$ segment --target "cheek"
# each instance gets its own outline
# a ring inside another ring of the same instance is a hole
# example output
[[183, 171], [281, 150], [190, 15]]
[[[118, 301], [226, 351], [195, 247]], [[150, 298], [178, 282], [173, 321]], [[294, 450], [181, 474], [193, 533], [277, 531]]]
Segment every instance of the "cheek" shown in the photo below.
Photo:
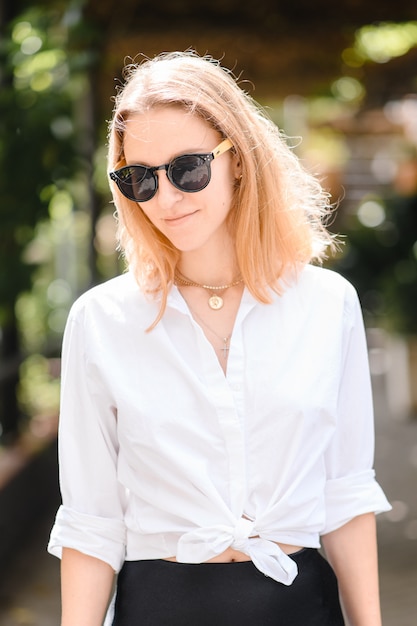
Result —
[[141, 211], [144, 216], [146, 216], [151, 223], [155, 223], [154, 222], [152, 207], [148, 205], [152, 204], [150, 200], [148, 203], [140, 204], [138, 204], [138, 210]]
[[235, 194], [236, 179], [233, 173], [231, 163], [230, 166], [225, 168], [216, 175], [218, 176], [212, 177], [212, 185], [211, 189], [213, 194], [216, 198], [216, 202], [221, 204], [224, 207], [229, 207]]
[[158, 232], [161, 232], [161, 224], [157, 222], [155, 211], [153, 209], [152, 204], [152, 200], [142, 205], [138, 204], [137, 209], [141, 213], [142, 219], [142, 224], [144, 220], [148, 224], [153, 228], [157, 229]]
[[229, 178], [226, 183], [224, 188], [223, 201], [223, 205], [225, 210], [230, 211], [235, 204], [236, 194], [235, 178]]

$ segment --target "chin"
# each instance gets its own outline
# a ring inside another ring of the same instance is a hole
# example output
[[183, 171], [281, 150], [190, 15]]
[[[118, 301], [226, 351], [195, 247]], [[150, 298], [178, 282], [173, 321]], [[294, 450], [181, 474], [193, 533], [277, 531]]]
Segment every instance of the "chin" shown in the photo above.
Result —
[[193, 252], [199, 250], [204, 244], [200, 242], [196, 242], [194, 237], [192, 241], [188, 240], [171, 237], [169, 239], [171, 243], [180, 253]]

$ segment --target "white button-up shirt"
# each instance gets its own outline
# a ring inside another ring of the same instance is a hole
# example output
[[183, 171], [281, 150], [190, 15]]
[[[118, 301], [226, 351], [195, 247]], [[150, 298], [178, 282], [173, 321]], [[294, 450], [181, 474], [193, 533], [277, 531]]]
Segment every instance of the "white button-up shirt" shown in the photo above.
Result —
[[181, 562], [204, 562], [230, 547], [248, 554], [260, 571], [280, 582], [290, 585], [298, 573], [296, 565], [274, 542], [318, 548], [320, 535], [334, 530], [361, 513], [389, 510], [389, 505], [373, 474], [373, 411], [364, 327], [357, 296], [352, 286], [336, 273], [308, 265], [281, 296], [273, 295], [273, 304], [260, 304], [245, 290], [232, 335], [226, 377], [212, 348], [177, 289], [173, 286], [163, 319], [152, 332], [145, 332], [156, 316], [160, 304], [143, 296], [130, 272], [84, 293], [72, 308], [64, 335], [60, 429], [60, 474], [63, 503], [58, 512], [48, 549], [59, 557], [65, 545], [105, 561], [118, 571], [125, 560], [156, 559], [175, 556]]

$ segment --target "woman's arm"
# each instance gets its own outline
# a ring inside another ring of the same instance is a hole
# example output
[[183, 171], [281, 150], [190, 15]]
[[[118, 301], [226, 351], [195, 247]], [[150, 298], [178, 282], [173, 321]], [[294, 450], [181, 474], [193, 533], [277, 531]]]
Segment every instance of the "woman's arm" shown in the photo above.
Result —
[[347, 618], [349, 626], [381, 626], [381, 620], [379, 596], [378, 565], [375, 516], [372, 512], [354, 518], [346, 524], [334, 531], [322, 536], [322, 541], [327, 557], [337, 576], [342, 604]]
[[115, 574], [110, 565], [98, 559], [69, 548], [63, 548], [61, 570], [62, 617], [61, 626], [102, 626], [111, 595]]

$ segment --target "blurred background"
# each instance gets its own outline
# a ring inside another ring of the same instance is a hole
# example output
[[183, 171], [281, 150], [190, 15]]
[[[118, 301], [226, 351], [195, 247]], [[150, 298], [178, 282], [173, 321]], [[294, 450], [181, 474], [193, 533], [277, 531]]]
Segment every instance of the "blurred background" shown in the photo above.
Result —
[[381, 583], [384, 626], [414, 626], [417, 622], [417, 266], [417, 8], [415, 0], [380, 0], [376, 5], [358, 0], [260, 0], [244, 3], [239, 0], [214, 0], [203, 5], [191, 0], [117, 0], [2, 0], [0, 7], [0, 626], [59, 624], [59, 563], [44, 551], [59, 499], [56, 456], [61, 338], [69, 307], [77, 296], [91, 286], [124, 271], [115, 249], [115, 224], [105, 172], [107, 125], [124, 64], [164, 51], [189, 49], [218, 58], [238, 76], [241, 86], [259, 102], [290, 138], [291, 145], [309, 169], [318, 174], [339, 208], [330, 229], [343, 234], [344, 246], [328, 265], [345, 275], [357, 287], [365, 314], [375, 402], [377, 475], [394, 507], [391, 512], [379, 517]]

